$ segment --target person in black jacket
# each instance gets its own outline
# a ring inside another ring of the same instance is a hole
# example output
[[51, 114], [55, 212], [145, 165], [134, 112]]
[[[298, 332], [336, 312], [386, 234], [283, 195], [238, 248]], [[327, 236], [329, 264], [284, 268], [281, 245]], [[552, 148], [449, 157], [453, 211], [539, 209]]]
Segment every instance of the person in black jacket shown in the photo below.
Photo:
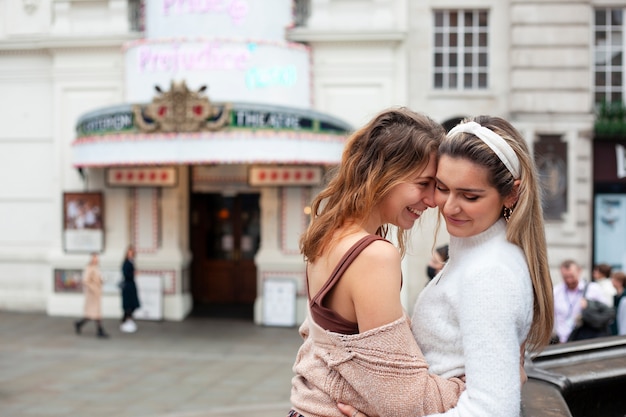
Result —
[[123, 312], [123, 317], [121, 321], [120, 329], [122, 332], [131, 333], [135, 332], [137, 328], [136, 324], [133, 319], [133, 312], [140, 307], [136, 284], [135, 283], [135, 270], [134, 263], [135, 251], [132, 245], [127, 249], [125, 258], [122, 265], [122, 271], [123, 279], [121, 283], [122, 306]]
[[429, 280], [432, 280], [441, 270], [445, 264], [448, 260], [448, 251], [449, 245], [445, 243], [445, 245], [438, 247], [433, 251], [432, 256], [427, 266], [427, 273]]

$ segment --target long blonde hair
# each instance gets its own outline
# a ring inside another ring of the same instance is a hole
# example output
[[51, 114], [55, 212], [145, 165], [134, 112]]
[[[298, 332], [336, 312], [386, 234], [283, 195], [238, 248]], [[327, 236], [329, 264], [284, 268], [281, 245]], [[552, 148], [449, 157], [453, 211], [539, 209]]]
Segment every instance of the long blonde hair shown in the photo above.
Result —
[[[513, 212], [507, 225], [506, 237], [509, 241], [519, 246], [524, 252], [528, 265], [532, 282], [534, 295], [533, 312], [533, 320], [527, 340], [527, 345], [531, 351], [538, 352], [548, 344], [553, 330], [554, 316], [553, 286], [548, 262], [541, 196], [538, 174], [534, 162], [523, 137], [510, 123], [500, 117], [478, 116], [472, 120], [500, 135], [514, 150], [520, 162], [520, 182], [517, 192], [517, 201], [513, 208]], [[446, 155], [470, 160], [489, 169], [489, 180], [503, 198], [507, 197], [515, 192], [514, 185], [515, 179], [495, 153], [480, 139], [470, 133], [459, 133], [445, 139], [439, 147], [439, 156]]]
[[[402, 107], [384, 110], [376, 116], [366, 125], [351, 135], [345, 146], [340, 165], [333, 171], [334, 176], [323, 191], [318, 194], [312, 202], [311, 223], [301, 239], [299, 248], [307, 261], [314, 262], [333, 242], [333, 238], [337, 229], [351, 223], [360, 224], [395, 185], [407, 180], [411, 174], [426, 167], [431, 157], [435, 154], [440, 141], [445, 135], [445, 129], [439, 124], [426, 116]], [[406, 247], [406, 231], [398, 229], [398, 244], [403, 255]], [[383, 225], [375, 233], [385, 238], [388, 231], [388, 225]]]

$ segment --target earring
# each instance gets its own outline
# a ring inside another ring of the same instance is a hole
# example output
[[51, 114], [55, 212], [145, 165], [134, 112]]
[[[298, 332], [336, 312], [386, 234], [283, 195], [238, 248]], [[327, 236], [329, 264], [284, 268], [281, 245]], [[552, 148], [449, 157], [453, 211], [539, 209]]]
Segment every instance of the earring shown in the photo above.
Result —
[[504, 207], [503, 212], [503, 216], [506, 222], [508, 223], [513, 212], [513, 209], [508, 207]]

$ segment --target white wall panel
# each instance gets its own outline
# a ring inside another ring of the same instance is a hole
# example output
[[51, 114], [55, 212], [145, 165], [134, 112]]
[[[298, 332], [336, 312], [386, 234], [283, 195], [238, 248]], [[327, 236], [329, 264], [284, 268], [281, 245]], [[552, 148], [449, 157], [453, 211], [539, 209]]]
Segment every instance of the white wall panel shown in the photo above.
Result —
[[152, 187], [145, 187], [143, 188], [136, 188], [132, 190], [132, 201], [133, 211], [132, 213], [133, 243], [138, 253], [146, 252], [151, 253], [156, 252], [159, 247], [160, 220], [159, 219], [159, 192], [158, 188]]
[[307, 24], [310, 28], [329, 30], [342, 31], [358, 29], [364, 30], [404, 29], [406, 20], [405, 9], [405, 0], [378, 0], [374, 1], [368, 0], [336, 1], [320, 0], [311, 0], [311, 15]]
[[304, 230], [305, 224], [305, 217], [303, 213], [304, 206], [309, 203], [308, 198], [305, 200], [302, 187], [283, 187], [281, 191], [281, 226], [280, 230], [281, 236], [281, 249], [284, 254], [299, 254], [299, 240]]
[[546, 90], [554, 88], [559, 89], [569, 88], [570, 89], [579, 89], [581, 85], [584, 85], [589, 82], [589, 73], [587, 69], [574, 70], [570, 70], [566, 72], [548, 68], [544, 69], [538, 69], [524, 68], [512, 71], [511, 77], [512, 83], [520, 89], [531, 88], [540, 88]]
[[570, 1], [567, 7], [567, 13], [563, 13], [563, 6], [556, 4], [552, 1], [541, 5], [541, 2], [531, 2], [515, 4], [511, 6], [511, 14], [514, 18], [516, 23], [533, 25], [554, 23], [571, 25], [578, 23], [587, 24], [589, 21], [589, 7], [587, 1], [576, 4]]
[[513, 28], [511, 32], [512, 40], [517, 46], [526, 46], [530, 45], [539, 46], [557, 46], [580, 45], [590, 41], [591, 37], [589, 26], [578, 25], [572, 26], [553, 25], [548, 27], [538, 26], [518, 26]]
[[[26, 80], [22, 79], [4, 80], [0, 79], [0, 114], [0, 121], [2, 125], [0, 132], [0, 141], [20, 139], [24, 140], [49, 138], [52, 129], [51, 100], [51, 87], [48, 80], [42, 79], [34, 79]], [[15, 71], [22, 71], [19, 67]]]
[[406, 105], [406, 73], [404, 69], [407, 58], [399, 53], [404, 50], [397, 42], [365, 42], [359, 43], [322, 44], [314, 47], [314, 101], [316, 109], [333, 115], [345, 120], [356, 128], [368, 122], [371, 117], [383, 109], [392, 106]]
[[[0, 200], [0, 238], [0, 244], [8, 244], [11, 246], [21, 246], [27, 244], [33, 244], [38, 245], [51, 243], [51, 226], [54, 221], [61, 223], [60, 210], [54, 210], [53, 203], [46, 201], [26, 201], [22, 200], [6, 201]], [[58, 214], [58, 218], [54, 216]]]
[[374, 114], [378, 113], [382, 108], [391, 105], [391, 88], [381, 80], [374, 80], [358, 82], [349, 82], [345, 79], [344, 82], [335, 81], [334, 84], [330, 82], [318, 85], [318, 89], [316, 93], [316, 101], [318, 110], [331, 114], [341, 118], [351, 124], [354, 128], [358, 128], [368, 122]]
[[[51, 0], [28, 1], [6, 0], [6, 15], [11, 17], [5, 20], [6, 28], [6, 33], [7, 37], [29, 35], [47, 33], [50, 27], [51, 17]], [[0, 3], [0, 11], [3, 9]]]
[[585, 47], [558, 47], [560, 48], [543, 47], [539, 49], [524, 46], [516, 49], [510, 52], [510, 63], [513, 68], [518, 67], [544, 68], [557, 65], [561, 68], [588, 68], [591, 58], [591, 52]]
[[0, 199], [50, 199], [53, 191], [51, 177], [53, 161], [51, 157], [52, 149], [52, 144], [48, 142], [37, 142], [31, 141], [25, 142], [15, 141], [11, 142], [5, 141], [0, 143], [0, 174], [3, 179], [0, 189]]
[[518, 112], [539, 113], [545, 112], [566, 114], [564, 113], [580, 113], [582, 114], [590, 112], [592, 100], [591, 91], [550, 91], [538, 89], [528, 90], [524, 90], [517, 88], [511, 95], [511, 104]]
[[49, 266], [42, 263], [36, 263], [31, 262], [21, 263], [4, 262], [0, 264], [0, 277], [11, 279], [0, 279], [0, 309], [4, 309], [28, 311], [44, 311], [46, 307], [46, 301], [47, 293], [52, 285], [53, 277], [49, 270]]

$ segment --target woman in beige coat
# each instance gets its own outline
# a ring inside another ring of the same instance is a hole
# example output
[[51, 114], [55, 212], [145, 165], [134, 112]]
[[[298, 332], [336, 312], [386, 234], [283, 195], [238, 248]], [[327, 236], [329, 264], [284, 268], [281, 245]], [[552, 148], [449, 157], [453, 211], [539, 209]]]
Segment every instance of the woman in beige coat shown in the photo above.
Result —
[[97, 328], [97, 337], [102, 338], [109, 338], [108, 334], [104, 330], [101, 321], [101, 309], [102, 281], [99, 265], [99, 257], [97, 253], [92, 253], [90, 261], [83, 273], [83, 290], [85, 295], [84, 316], [82, 319], [75, 322], [75, 330], [77, 334], [81, 334], [81, 328], [87, 321], [91, 320], [95, 321]]

